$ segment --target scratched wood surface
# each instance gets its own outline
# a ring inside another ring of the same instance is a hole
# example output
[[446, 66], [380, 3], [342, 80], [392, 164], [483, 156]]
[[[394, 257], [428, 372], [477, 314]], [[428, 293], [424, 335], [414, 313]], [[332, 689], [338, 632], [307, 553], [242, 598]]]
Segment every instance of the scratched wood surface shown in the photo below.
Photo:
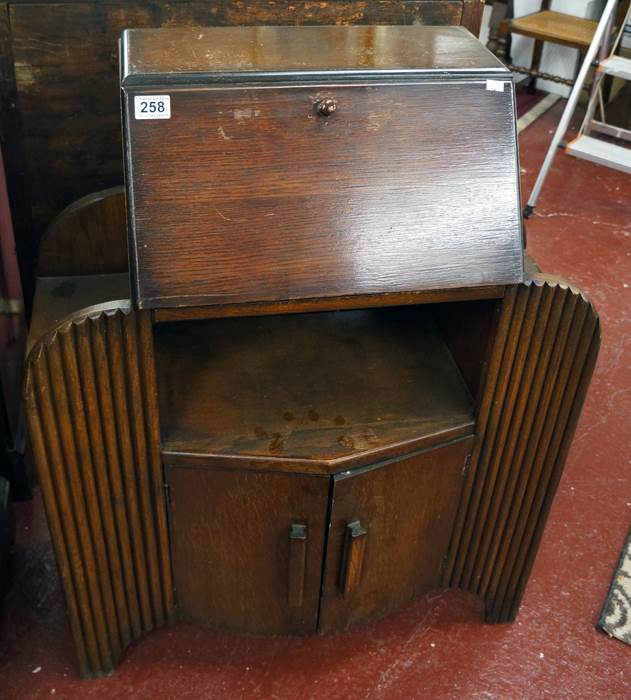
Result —
[[[275, 469], [291, 469], [297, 459], [302, 470], [335, 471], [335, 459], [355, 463], [365, 453], [369, 462], [383, 456], [384, 449], [410, 451], [412, 441], [418, 449], [434, 436], [443, 441], [473, 431], [472, 407], [466, 387], [427, 310], [423, 307], [216, 320], [197, 323], [178, 323], [156, 326], [156, 351], [164, 451], [213, 456], [216, 461], [231, 456], [274, 460]], [[196, 387], [196, 401], [191, 401], [191, 383]]]
[[272, 80], [278, 81], [277, 73], [283, 73], [285, 77], [321, 74], [328, 80], [339, 70], [345, 73], [363, 71], [420, 71], [440, 69], [447, 74], [451, 71], [495, 70], [506, 73], [506, 67], [463, 27], [431, 27], [414, 25], [392, 27], [376, 26], [230, 27], [134, 29], [123, 32], [121, 48], [123, 63], [121, 78], [123, 85], [151, 84], [161, 80], [167, 83], [178, 82], [181, 75], [224, 77], [229, 74], [240, 78], [246, 74], [256, 73], [255, 79], [260, 79], [262, 74], [269, 73]]
[[[397, 85], [312, 86], [291, 88], [184, 90], [171, 94], [172, 116], [167, 120], [138, 120], [128, 113], [133, 219], [134, 295], [140, 306], [147, 308], [409, 291], [427, 289], [515, 283], [522, 279], [522, 247], [512, 85], [506, 80], [504, 92], [487, 91], [484, 79]], [[313, 104], [328, 97], [339, 105], [333, 116], [316, 115]], [[132, 112], [134, 91], [127, 101]]]
[[17, 243], [26, 291], [30, 297], [38, 241], [50, 220], [71, 202], [94, 191], [121, 184], [123, 177], [119, 106], [117, 40], [123, 29], [132, 27], [327, 24], [457, 24], [478, 33], [484, 4], [481, 0], [348, 0], [316, 3], [300, 0], [238, 2], [225, 0], [210, 3], [197, 1], [185, 2], [151, 0], [67, 2], [45, 1], [33, 3], [16, 0], [0, 3], [0, 128], [17, 234]]

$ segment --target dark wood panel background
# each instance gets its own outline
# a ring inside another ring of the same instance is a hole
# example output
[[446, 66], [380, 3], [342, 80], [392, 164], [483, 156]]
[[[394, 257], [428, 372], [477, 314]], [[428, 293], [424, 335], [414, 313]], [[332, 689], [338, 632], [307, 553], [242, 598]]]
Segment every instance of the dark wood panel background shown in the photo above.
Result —
[[478, 34], [484, 3], [480, 0], [342, 0], [316, 3], [302, 0], [186, 2], [149, 0], [38, 2], [17, 1], [0, 3], [0, 126], [3, 152], [8, 173], [18, 248], [27, 299], [31, 297], [34, 259], [41, 234], [52, 218], [71, 202], [91, 192], [122, 183], [122, 155], [119, 112], [117, 39], [124, 28], [199, 25], [348, 24], [461, 24]]

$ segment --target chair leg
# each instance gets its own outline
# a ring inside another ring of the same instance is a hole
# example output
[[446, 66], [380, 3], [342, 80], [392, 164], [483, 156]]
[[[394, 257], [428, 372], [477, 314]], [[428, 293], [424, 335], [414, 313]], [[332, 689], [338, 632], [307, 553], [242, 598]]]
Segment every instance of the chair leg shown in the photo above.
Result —
[[[531, 69], [537, 73], [539, 73], [543, 47], [543, 42], [539, 40], [535, 40]], [[527, 89], [529, 93], [534, 93], [536, 89], [537, 74], [530, 76], [527, 82]]]

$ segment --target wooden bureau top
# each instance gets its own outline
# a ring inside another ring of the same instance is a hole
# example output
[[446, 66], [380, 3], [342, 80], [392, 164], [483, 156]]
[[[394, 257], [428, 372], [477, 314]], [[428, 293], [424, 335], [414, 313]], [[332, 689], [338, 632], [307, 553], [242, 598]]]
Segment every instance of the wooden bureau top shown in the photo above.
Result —
[[415, 293], [427, 290], [502, 286], [523, 280], [522, 244], [513, 77], [467, 30], [451, 27], [246, 27], [128, 30], [122, 38], [122, 83], [131, 277], [134, 302], [139, 308], [162, 309]]
[[266, 27], [211, 27], [126, 30], [121, 38], [122, 82], [124, 86], [175, 82], [272, 80], [311, 79], [342, 77], [381, 78], [385, 76], [405, 74], [416, 76], [423, 74], [501, 73], [508, 74], [507, 69], [464, 28], [447, 26], [366, 26], [344, 27], [330, 26]]

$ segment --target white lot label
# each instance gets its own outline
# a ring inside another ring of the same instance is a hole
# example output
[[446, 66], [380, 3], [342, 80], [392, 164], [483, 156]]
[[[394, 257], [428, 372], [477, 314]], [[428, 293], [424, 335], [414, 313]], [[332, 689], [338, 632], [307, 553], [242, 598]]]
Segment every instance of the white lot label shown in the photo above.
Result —
[[492, 80], [490, 79], [486, 81], [486, 90], [489, 91], [504, 92], [504, 85], [505, 85], [504, 81]]
[[136, 119], [171, 119], [170, 95], [143, 95], [134, 97], [134, 113]]

